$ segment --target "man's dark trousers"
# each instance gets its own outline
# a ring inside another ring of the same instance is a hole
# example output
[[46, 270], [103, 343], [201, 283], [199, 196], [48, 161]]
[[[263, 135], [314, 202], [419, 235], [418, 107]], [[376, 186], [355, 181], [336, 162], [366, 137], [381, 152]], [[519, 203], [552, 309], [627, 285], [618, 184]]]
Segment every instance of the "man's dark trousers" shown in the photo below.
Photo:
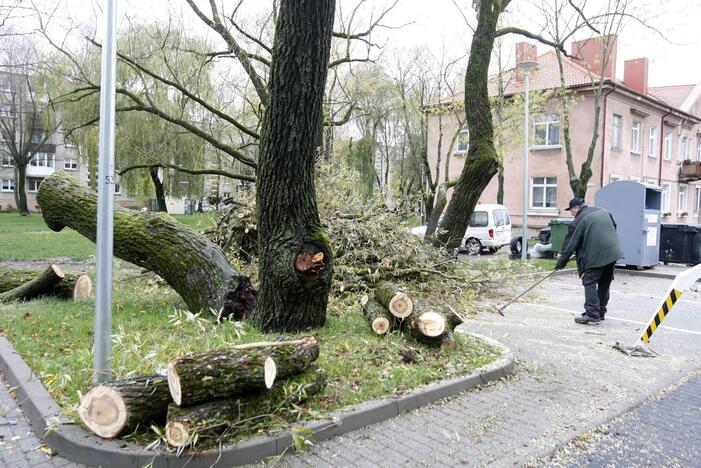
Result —
[[585, 314], [595, 318], [599, 318], [603, 319], [606, 313], [609, 299], [609, 293], [610, 285], [613, 279], [615, 262], [601, 267], [593, 268], [585, 270], [582, 276], [582, 282], [585, 289]]

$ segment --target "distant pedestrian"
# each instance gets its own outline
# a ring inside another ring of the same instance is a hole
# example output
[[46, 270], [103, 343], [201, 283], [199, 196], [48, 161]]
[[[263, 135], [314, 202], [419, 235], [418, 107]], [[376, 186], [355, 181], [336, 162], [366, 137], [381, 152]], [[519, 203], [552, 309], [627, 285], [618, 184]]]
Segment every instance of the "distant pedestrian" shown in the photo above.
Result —
[[616, 224], [611, 214], [607, 211], [601, 208], [587, 206], [582, 198], [572, 198], [567, 209], [574, 215], [574, 220], [570, 225], [555, 270], [564, 269], [572, 254], [576, 252], [576, 259], [578, 271], [585, 289], [585, 312], [580, 316], [575, 318], [575, 322], [581, 324], [594, 323], [604, 320], [607, 309], [610, 285], [614, 277], [614, 269], [616, 261], [624, 257], [616, 231]]

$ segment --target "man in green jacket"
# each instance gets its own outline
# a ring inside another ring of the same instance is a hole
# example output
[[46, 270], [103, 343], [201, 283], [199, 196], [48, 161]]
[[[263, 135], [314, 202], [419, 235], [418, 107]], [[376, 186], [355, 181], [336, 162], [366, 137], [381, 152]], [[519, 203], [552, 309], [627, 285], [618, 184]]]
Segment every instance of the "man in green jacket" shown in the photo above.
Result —
[[604, 320], [607, 309], [610, 285], [613, 279], [615, 263], [624, 256], [620, 246], [616, 230], [616, 223], [609, 212], [601, 208], [587, 206], [582, 198], [575, 198], [570, 201], [569, 206], [566, 210], [571, 211], [574, 216], [573, 222], [569, 226], [568, 233], [563, 243], [563, 248], [555, 268], [557, 270], [563, 269], [572, 255], [576, 252], [577, 267], [585, 290], [585, 312], [579, 317], [575, 317], [575, 322], [582, 324], [594, 323]]

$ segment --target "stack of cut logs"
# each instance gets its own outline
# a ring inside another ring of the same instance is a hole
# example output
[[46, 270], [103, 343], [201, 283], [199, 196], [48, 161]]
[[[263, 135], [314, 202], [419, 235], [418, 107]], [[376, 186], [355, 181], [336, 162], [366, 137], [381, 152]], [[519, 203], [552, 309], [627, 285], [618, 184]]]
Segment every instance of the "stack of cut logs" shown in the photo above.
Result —
[[56, 265], [50, 265], [46, 270], [22, 269], [0, 269], [0, 303], [15, 300], [29, 300], [44, 296], [52, 296], [64, 299], [78, 301], [89, 298], [92, 291], [92, 283], [90, 277], [83, 273], [65, 272]]
[[[305, 336], [295, 340], [252, 343], [183, 356], [169, 361], [167, 376], [157, 375], [143, 376], [114, 381], [94, 387], [81, 398], [78, 413], [85, 426], [102, 438], [114, 438], [140, 427], [165, 424], [165, 433], [168, 443], [175, 447], [193, 446], [194, 442], [217, 438], [231, 430], [234, 424], [251, 416], [245, 412], [252, 398], [273, 387], [275, 381], [305, 372], [319, 356], [319, 344], [313, 336]], [[320, 369], [308, 369], [310, 377], [293, 403], [297, 404], [303, 399], [322, 391], [326, 384], [325, 376]]]
[[408, 334], [418, 341], [431, 346], [450, 347], [455, 345], [453, 331], [456, 326], [462, 323], [463, 319], [448, 306], [415, 304], [409, 295], [397, 285], [389, 282], [381, 282], [376, 287], [374, 297], [362, 296], [361, 303], [364, 313], [374, 333], [382, 335], [394, 330], [398, 330]]

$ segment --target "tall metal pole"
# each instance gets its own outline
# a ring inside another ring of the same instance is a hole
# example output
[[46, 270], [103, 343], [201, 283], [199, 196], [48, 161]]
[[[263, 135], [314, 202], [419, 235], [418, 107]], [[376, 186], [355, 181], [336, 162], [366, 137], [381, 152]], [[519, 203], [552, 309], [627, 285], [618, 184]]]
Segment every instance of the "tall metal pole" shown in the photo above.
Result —
[[116, 20], [117, 0], [107, 0], [107, 7], [105, 13], [105, 36], [102, 51], [100, 107], [98, 187], [98, 202], [96, 242], [97, 246], [96, 271], [96, 295], [94, 345], [94, 369], [93, 380], [95, 384], [111, 379], [112, 292], [113, 242], [114, 178], [115, 114], [116, 36]]
[[528, 165], [529, 143], [529, 79], [530, 71], [524, 68], [525, 82], [524, 139], [524, 152], [523, 175], [523, 221], [522, 244], [522, 260], [527, 260], [528, 256], [528, 217], [529, 195], [529, 182]]

